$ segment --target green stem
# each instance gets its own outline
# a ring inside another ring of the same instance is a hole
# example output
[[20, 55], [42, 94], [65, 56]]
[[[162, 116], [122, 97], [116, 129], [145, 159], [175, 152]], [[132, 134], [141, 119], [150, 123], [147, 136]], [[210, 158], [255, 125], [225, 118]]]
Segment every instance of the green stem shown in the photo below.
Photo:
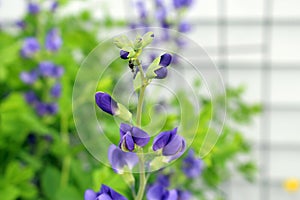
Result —
[[[140, 176], [139, 185], [139, 189], [137, 195], [135, 199], [138, 200], [142, 200], [143, 198], [146, 185], [147, 181], [146, 177], [144, 164], [145, 162], [143, 153], [143, 148], [139, 148], [138, 150], [139, 162], [139, 168]], [[139, 127], [141, 127], [142, 110], [146, 86], [146, 81], [142, 67], [138, 59], [137, 61], [138, 67], [141, 74], [141, 80], [143, 83], [141, 88], [140, 89], [140, 90], [137, 109], [136, 124]]]
[[[71, 162], [71, 157], [69, 153], [66, 155], [65, 156], [63, 160], [62, 167], [61, 181], [61, 185], [62, 187], [67, 185], [68, 183], [69, 178], [69, 174]], [[65, 147], [68, 147], [69, 145], [68, 126], [68, 119], [66, 115], [63, 115], [61, 119], [61, 138], [63, 143]]]

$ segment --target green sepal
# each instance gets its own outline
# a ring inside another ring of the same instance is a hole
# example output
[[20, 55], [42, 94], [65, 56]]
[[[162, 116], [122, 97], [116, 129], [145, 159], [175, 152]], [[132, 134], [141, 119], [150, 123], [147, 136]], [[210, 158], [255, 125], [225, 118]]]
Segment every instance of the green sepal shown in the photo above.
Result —
[[143, 37], [139, 35], [137, 35], [135, 41], [133, 45], [133, 48], [137, 50], [142, 48], [143, 44]]
[[128, 52], [129, 52], [128, 58], [130, 58], [134, 57], [136, 53], [132, 47], [128, 46], [124, 47], [123, 46], [122, 50]]
[[154, 33], [152, 32], [147, 32], [147, 33], [143, 35], [143, 42], [141, 48], [143, 48], [150, 44], [150, 42], [151, 44], [154, 38]]
[[116, 116], [125, 121], [130, 122], [132, 121], [132, 113], [123, 105], [119, 103], [117, 103], [118, 109], [115, 115]]
[[155, 78], [157, 76], [155, 72], [158, 69], [162, 67], [163, 66], [159, 66], [159, 61], [160, 63], [161, 56], [160, 56], [156, 58], [149, 66], [146, 73], [146, 77], [149, 79]]
[[123, 49], [123, 48], [132, 46], [132, 42], [129, 40], [127, 36], [123, 35], [122, 35], [118, 37], [117, 36], [114, 40], [114, 43], [118, 48]]
[[135, 91], [142, 87], [143, 85], [141, 74], [140, 70], [136, 75], [136, 76], [133, 82], [134, 88]]
[[133, 175], [132, 174], [132, 173], [126, 171], [130, 171], [131, 170], [127, 167], [129, 166], [125, 166], [123, 170], [124, 171], [121, 175], [123, 179], [127, 184], [130, 188], [131, 187], [134, 186], [135, 182], [135, 179]]

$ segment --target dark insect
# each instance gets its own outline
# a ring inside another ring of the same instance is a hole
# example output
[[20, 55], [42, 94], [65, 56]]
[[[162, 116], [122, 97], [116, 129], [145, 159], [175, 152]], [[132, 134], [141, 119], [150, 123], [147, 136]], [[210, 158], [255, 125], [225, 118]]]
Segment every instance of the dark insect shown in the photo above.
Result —
[[132, 72], [134, 72], [134, 66], [135, 66], [132, 60], [129, 60], [129, 64], [128, 65]]

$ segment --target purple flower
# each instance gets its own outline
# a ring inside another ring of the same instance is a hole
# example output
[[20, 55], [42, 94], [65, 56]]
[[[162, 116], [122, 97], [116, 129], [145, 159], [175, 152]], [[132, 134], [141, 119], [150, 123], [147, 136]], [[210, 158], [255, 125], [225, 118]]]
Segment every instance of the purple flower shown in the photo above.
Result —
[[36, 14], [39, 13], [40, 9], [39, 5], [35, 3], [30, 2], [28, 5], [28, 12], [32, 14]]
[[190, 31], [191, 29], [191, 25], [189, 23], [185, 22], [181, 22], [179, 25], [178, 30], [179, 32], [186, 33]]
[[145, 6], [145, 3], [143, 1], [139, 1], [136, 3], [137, 7], [137, 8], [139, 12], [139, 16], [141, 19], [145, 19], [147, 16], [147, 10]]
[[122, 123], [121, 122], [120, 129], [120, 135], [121, 139], [119, 145], [119, 146], [122, 150], [129, 151], [133, 151], [135, 147], [135, 144], [142, 147], [146, 145], [149, 142], [150, 138], [148, 134], [144, 131], [137, 127], [132, 126], [128, 124]]
[[20, 74], [20, 78], [23, 82], [27, 84], [31, 84], [35, 83], [38, 77], [38, 72], [35, 70], [33, 70], [29, 72], [23, 72]]
[[41, 75], [47, 77], [52, 77], [56, 78], [61, 77], [64, 72], [63, 68], [61, 67], [56, 66], [55, 64], [49, 61], [44, 61], [39, 63], [39, 70]]
[[55, 12], [59, 4], [58, 1], [53, 1], [55, 2], [52, 2], [50, 9], [52, 12]]
[[56, 98], [60, 97], [61, 93], [61, 84], [60, 83], [56, 83], [51, 89], [50, 93], [52, 97], [53, 96], [55, 98]]
[[173, 4], [176, 9], [180, 9], [182, 8], [191, 6], [191, 5], [193, 2], [193, 0], [173, 0]]
[[201, 173], [202, 172], [203, 164], [202, 160], [200, 158], [196, 158], [193, 150], [191, 149], [188, 153], [187, 157], [183, 160], [183, 165], [182, 169], [186, 176], [190, 178], [194, 178], [198, 177]]
[[109, 147], [108, 154], [108, 158], [110, 163], [112, 167], [116, 173], [121, 173], [123, 172], [123, 168], [126, 166], [131, 170], [138, 162], [138, 158], [136, 154], [131, 152], [125, 152], [115, 146], [116, 145], [112, 145]]
[[169, 187], [170, 183], [170, 175], [159, 174], [157, 178], [156, 182], [165, 187]]
[[188, 200], [192, 197], [191, 196], [190, 192], [181, 190], [177, 190], [178, 199], [176, 200]]
[[61, 47], [62, 43], [62, 39], [59, 34], [57, 29], [52, 29], [47, 33], [45, 41], [45, 46], [47, 50], [55, 52], [54, 51], [60, 50], [58, 49]]
[[95, 99], [96, 103], [100, 109], [101, 108], [104, 112], [106, 112], [112, 115], [115, 115], [118, 109], [118, 107], [117, 102], [113, 99], [112, 98], [109, 94], [101, 92], [97, 92], [95, 95]]
[[120, 56], [121, 58], [126, 60], [127, 59], [128, 59], [129, 52], [122, 50], [120, 50]]
[[167, 66], [169, 66], [169, 64], [170, 64], [172, 60], [172, 56], [170, 54], [166, 53], [162, 55], [160, 59], [159, 66], [161, 66], [160, 68], [154, 71], [154, 72], [156, 75], [155, 79], [162, 79], [166, 77], [168, 73]]
[[20, 52], [22, 57], [27, 58], [32, 57], [36, 52], [40, 50], [40, 46], [38, 40], [36, 38], [32, 37], [29, 37], [24, 40], [22, 48]]
[[161, 132], [154, 140], [152, 148], [155, 151], [162, 149], [162, 155], [168, 157], [168, 162], [177, 158], [181, 156], [183, 153], [185, 149], [185, 142], [184, 138], [177, 134], [177, 128], [174, 128], [173, 130]]
[[20, 28], [21, 29], [25, 29], [26, 25], [26, 24], [24, 20], [20, 20], [16, 22], [16, 26]]
[[157, 183], [153, 185], [148, 189], [146, 196], [147, 198], [147, 200], [177, 200], [178, 198], [177, 191], [174, 189], [169, 191], [163, 186], [158, 183]]
[[24, 97], [27, 103], [31, 105], [35, 104], [35, 103], [39, 102], [39, 100], [35, 93], [33, 92], [35, 91], [28, 91], [30, 92], [26, 92], [24, 95]]
[[101, 188], [99, 192], [94, 192], [94, 191], [90, 189], [86, 190], [84, 196], [84, 200], [127, 200], [127, 198], [118, 193], [109, 187], [103, 184], [102, 184]]
[[58, 109], [58, 105], [55, 103], [49, 103], [37, 102], [35, 105], [35, 109], [38, 115], [43, 116], [47, 114], [53, 115], [57, 113]]

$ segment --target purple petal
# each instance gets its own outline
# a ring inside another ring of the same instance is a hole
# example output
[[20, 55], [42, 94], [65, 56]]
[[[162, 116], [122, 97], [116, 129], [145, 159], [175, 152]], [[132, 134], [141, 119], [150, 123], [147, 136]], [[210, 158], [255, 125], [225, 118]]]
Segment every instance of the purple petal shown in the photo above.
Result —
[[134, 149], [134, 141], [130, 133], [131, 132], [126, 132], [128, 133], [123, 136], [123, 141], [125, 144], [125, 148], [129, 151], [133, 151]]
[[110, 113], [109, 114], [113, 115], [115, 114], [117, 109], [118, 109], [117, 103], [113, 100], [109, 94], [101, 92], [97, 92], [95, 95], [95, 99], [96, 103], [100, 109], [101, 108], [104, 112]]
[[25, 39], [20, 52], [22, 57], [27, 58], [32, 57], [36, 52], [40, 50], [40, 46], [38, 40], [36, 38], [32, 37], [29, 37]]
[[172, 57], [170, 54], [166, 53], [162, 55], [160, 61], [159, 65], [165, 67], [166, 67], [171, 63]]
[[57, 113], [58, 111], [58, 107], [57, 103], [50, 103], [46, 105], [47, 113], [53, 115]]
[[35, 106], [35, 109], [38, 115], [43, 116], [47, 114], [48, 112], [47, 104], [41, 102], [37, 102]]
[[169, 156], [174, 155], [181, 151], [184, 146], [183, 146], [184, 144], [183, 143], [184, 139], [180, 136], [179, 135], [175, 135], [175, 137], [163, 148], [163, 152], [162, 152], [164, 156]]
[[128, 124], [122, 123], [120, 125], [120, 134], [121, 138], [129, 131], [131, 131], [132, 127]]
[[163, 197], [166, 191], [165, 190], [163, 186], [159, 184], [155, 184], [149, 188], [146, 195], [147, 196], [147, 200], [159, 200], [163, 199]]
[[135, 153], [129, 152], [124, 152], [124, 154], [123, 155], [128, 167], [130, 168], [128, 169], [133, 169], [133, 168], [139, 161], [138, 157]]
[[191, 29], [191, 25], [189, 23], [185, 22], [182, 22], [180, 23], [178, 28], [179, 32], [181, 32], [185, 33], [190, 31]]
[[133, 127], [131, 133], [135, 144], [137, 144], [137, 145], [142, 147], [146, 145], [149, 142], [150, 138], [148, 134], [144, 131], [143, 130], [136, 127]]
[[52, 97], [56, 98], [60, 97], [61, 93], [61, 84], [60, 83], [56, 83], [51, 89], [50, 93]]
[[156, 150], [163, 148], [168, 142], [170, 137], [170, 133], [168, 130], [167, 132], [163, 132], [158, 135], [154, 140], [152, 148], [154, 151], [158, 151]]
[[32, 14], [36, 14], [39, 13], [40, 9], [38, 4], [30, 2], [28, 5], [28, 12]]
[[95, 200], [113, 200], [108, 194], [102, 193], [104, 194], [99, 195]]
[[[127, 200], [127, 198], [126, 198], [120, 194], [115, 191], [111, 188], [103, 184], [102, 185], [102, 186], [100, 190], [100, 194], [106, 194], [113, 200]], [[105, 198], [104, 200], [106, 200]]]
[[177, 200], [178, 198], [177, 190], [175, 189], [168, 191], [168, 197], [164, 199], [167, 200]]
[[128, 59], [129, 52], [122, 50], [120, 50], [120, 57], [123, 59]]
[[191, 198], [191, 194], [187, 191], [177, 190], [178, 198], [180, 200], [189, 200]]
[[158, 79], [162, 79], [166, 77], [168, 73], [167, 67], [162, 67], [154, 71], [157, 76], [154, 78]]
[[126, 165], [126, 160], [125, 162], [123, 151], [118, 148], [114, 145], [109, 146], [108, 157], [110, 163], [112, 167], [117, 173], [121, 170], [122, 170], [125, 165]]
[[35, 91], [30, 91], [26, 93], [25, 92], [24, 97], [25, 99], [28, 104], [33, 104], [37, 103], [39, 99], [38, 98], [34, 92]]
[[59, 50], [62, 45], [62, 38], [61, 38], [57, 29], [52, 29], [47, 33], [45, 41], [45, 46], [47, 50], [55, 52], [55, 51]]
[[86, 189], [84, 196], [84, 200], [95, 200], [97, 196], [96, 192], [92, 191], [94, 190], [89, 189], [87, 191]]
[[153, 147], [152, 147], [154, 151], [158, 151], [157, 150], [162, 148], [166, 146], [173, 138], [176, 134], [177, 132], [177, 128], [174, 129], [169, 131], [166, 131], [162, 132], [157, 136], [156, 137], [153, 142]]
[[38, 76], [38, 74], [36, 70], [32, 70], [31, 72], [23, 72], [20, 74], [20, 78], [24, 83], [28, 84], [32, 84], [37, 80]]

